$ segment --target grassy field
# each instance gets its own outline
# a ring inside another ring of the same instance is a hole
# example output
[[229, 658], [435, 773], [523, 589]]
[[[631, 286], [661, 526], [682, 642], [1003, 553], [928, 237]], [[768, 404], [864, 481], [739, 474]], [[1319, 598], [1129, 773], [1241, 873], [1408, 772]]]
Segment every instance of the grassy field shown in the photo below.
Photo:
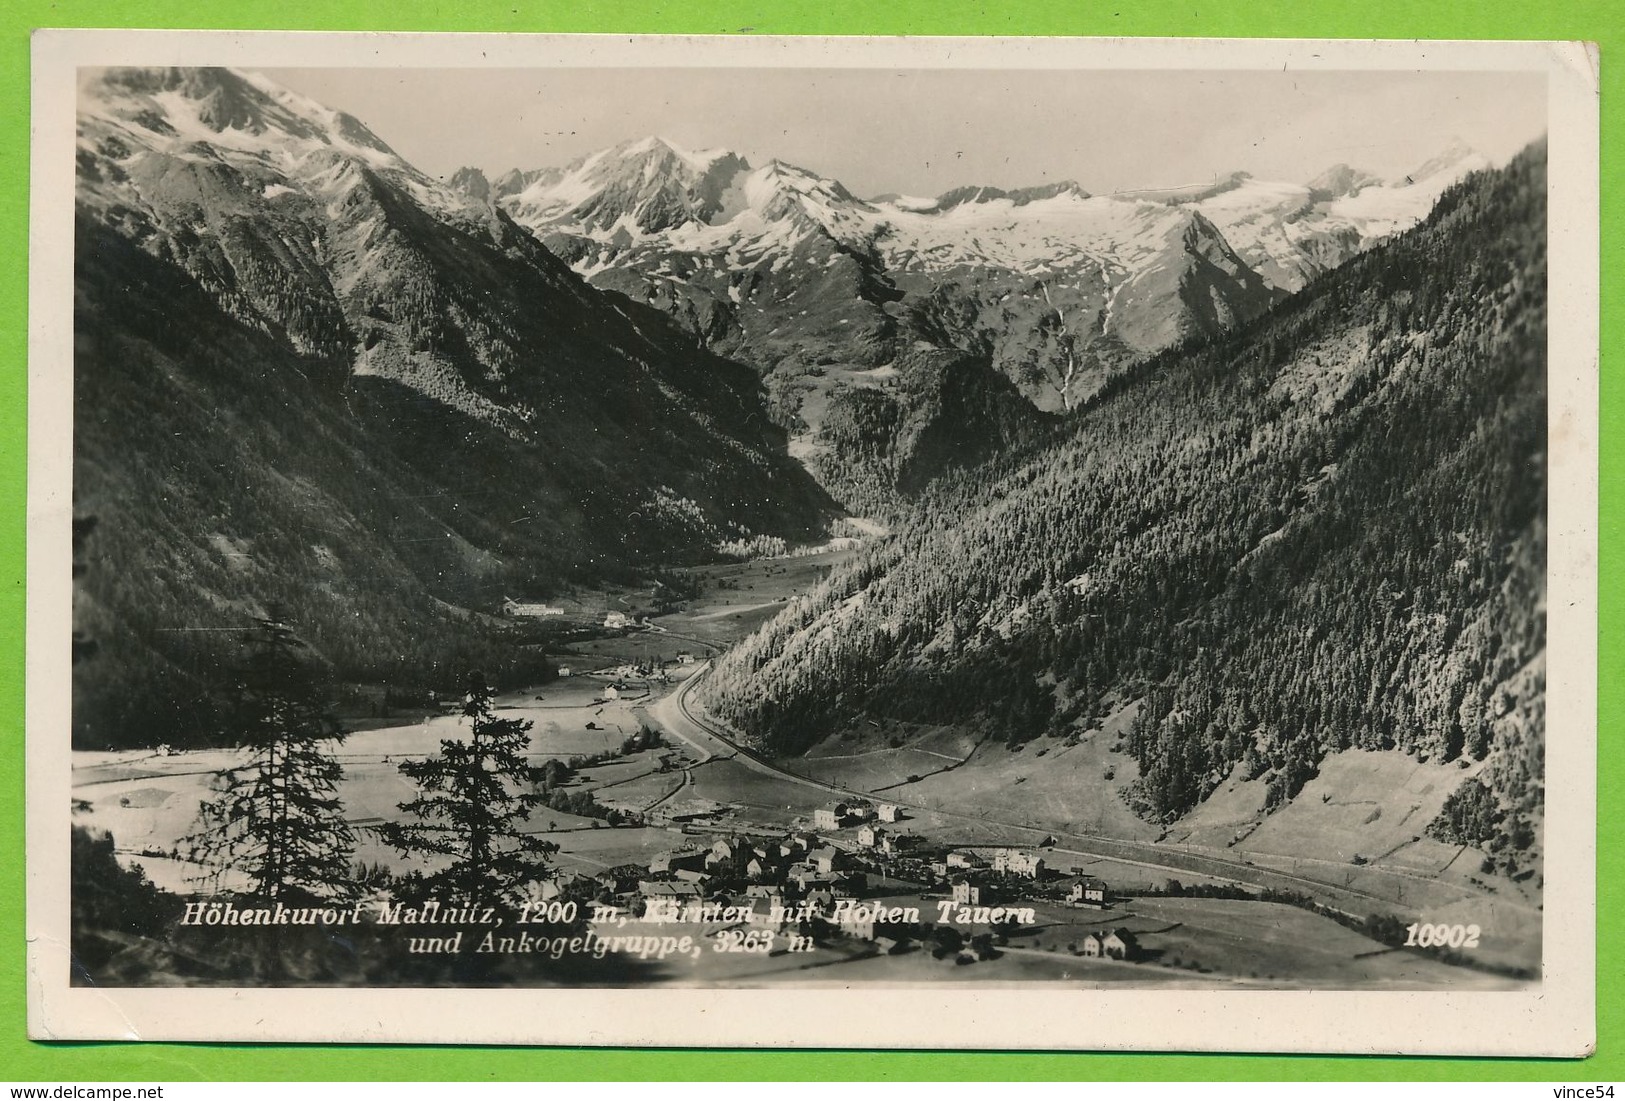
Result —
[[[703, 661], [745, 637], [778, 613], [789, 599], [816, 586], [834, 566], [852, 556], [850, 550], [688, 567], [673, 572], [695, 588], [697, 594], [676, 611], [658, 615], [653, 589], [584, 591], [557, 603], [566, 606], [567, 616], [583, 624], [601, 625], [606, 612], [649, 613], [648, 627], [628, 630], [593, 630], [587, 638], [574, 638], [551, 655], [574, 672], [632, 664], [674, 663], [682, 653]], [[672, 675], [684, 676], [691, 668], [675, 667]]]
[[1145, 957], [1136, 967], [1299, 987], [1403, 987], [1500, 988], [1510, 984], [1493, 976], [1445, 964], [1416, 953], [1393, 950], [1317, 914], [1284, 904], [1223, 899], [1145, 897], [1128, 901], [1105, 913], [1052, 905], [1039, 905], [1039, 924], [1011, 938], [1011, 945], [1070, 953], [1086, 933], [1125, 928], [1135, 934]]
[[1133, 720], [1138, 703], [1130, 703], [1107, 717], [1099, 730], [1083, 735], [1075, 745], [1045, 738], [1013, 749], [995, 741], [978, 744], [964, 732], [953, 728], [892, 726], [882, 729], [863, 728], [819, 744], [807, 756], [787, 763], [791, 770], [855, 790], [874, 792], [945, 811], [973, 810], [988, 817], [1042, 831], [1056, 829], [1136, 840], [1153, 840], [1162, 831], [1138, 817], [1123, 800], [1119, 790], [1139, 776], [1133, 758], [1113, 748]]
[[675, 572], [698, 588], [698, 594], [682, 611], [658, 618], [657, 624], [672, 633], [698, 639], [722, 648], [744, 637], [778, 613], [787, 601], [816, 587], [834, 567], [851, 558], [852, 550], [838, 550], [821, 553], [687, 568]]
[[1428, 823], [1438, 814], [1449, 794], [1482, 766], [1461, 768], [1454, 764], [1424, 763], [1396, 751], [1380, 752], [1351, 750], [1331, 755], [1294, 801], [1270, 815], [1263, 814], [1263, 783], [1234, 777], [1170, 833], [1171, 839], [1207, 845], [1233, 845], [1240, 850], [1264, 852], [1290, 851], [1303, 856], [1343, 861], [1380, 859], [1424, 834]]
[[[238, 750], [210, 749], [159, 755], [149, 750], [74, 753], [70, 789], [77, 806], [73, 823], [110, 832], [123, 859], [144, 865], [154, 881], [168, 890], [196, 890], [192, 879], [200, 869], [169, 857], [197, 827], [198, 805], [212, 797], [216, 774], [245, 759]], [[398, 803], [413, 797], [417, 789], [397, 771], [400, 762], [438, 752], [442, 740], [463, 737], [467, 722], [457, 715], [437, 715], [412, 724], [353, 733], [336, 752], [347, 773], [339, 791], [349, 822], [362, 827], [399, 818]], [[625, 737], [638, 729], [637, 701], [597, 702], [605, 683], [585, 677], [552, 684], [539, 702], [533, 693], [515, 693], [498, 699], [500, 715], [532, 721], [530, 759], [565, 758], [617, 749]], [[641, 753], [588, 772], [578, 783], [588, 787], [656, 769], [661, 751]], [[359, 830], [356, 858], [404, 870], [406, 865], [396, 852], [380, 844], [369, 830]], [[558, 831], [592, 830], [594, 821], [542, 808], [532, 819], [539, 831], [556, 822]]]
[[561, 867], [590, 875], [605, 869], [627, 864], [647, 865], [658, 853], [674, 849], [688, 839], [678, 830], [645, 827], [641, 828], [591, 829], [545, 834], [547, 838], [560, 846], [555, 862]]
[[1110, 749], [1115, 739], [1111, 731], [1096, 731], [1072, 747], [1057, 742], [1031, 743], [1016, 752], [990, 741], [977, 748], [966, 764], [890, 790], [902, 799], [944, 809], [970, 808], [1000, 820], [1041, 829], [1061, 829], [1138, 840], [1155, 838], [1160, 830], [1136, 816], [1119, 796], [1119, 789], [1138, 775], [1133, 759]]
[[[880, 792], [909, 787], [909, 776], [923, 776], [958, 767], [975, 748], [975, 740], [953, 727], [926, 727], [894, 723], [863, 740], [834, 738], [818, 744], [806, 756], [794, 762], [793, 767], [798, 773], [858, 791]], [[885, 738], [881, 745], [871, 744], [874, 737]]]
[[692, 797], [730, 803], [739, 808], [741, 816], [760, 823], [788, 826], [796, 820], [809, 818], [814, 810], [830, 803], [831, 797], [818, 789], [758, 772], [737, 761], [718, 758], [694, 769], [695, 782], [690, 791]]
[[[595, 769], [592, 774], [597, 798], [606, 805], [640, 813], [684, 787], [686, 774], [680, 769], [663, 772], [653, 771], [632, 778], [616, 781], [609, 769]], [[609, 776], [610, 782], [602, 782]]]
[[[938, 757], [936, 773], [890, 788], [899, 772], [919, 770], [924, 751], [953, 751], [953, 731], [914, 735], [895, 748], [879, 740], [894, 731], [825, 741], [807, 757], [787, 763], [791, 769], [857, 790], [881, 791], [952, 814], [973, 813], [1034, 831], [1025, 835], [998, 826], [981, 830], [964, 817], [930, 823], [930, 811], [918, 811], [919, 831], [940, 842], [967, 845], [990, 841], [1032, 843], [1046, 830], [1075, 834], [1161, 844], [1146, 852], [1149, 864], [1164, 858], [1176, 867], [1159, 869], [1127, 860], [1082, 867], [1086, 858], [1050, 853], [1051, 868], [1073, 863], [1113, 884], [1158, 888], [1171, 879], [1192, 883], [1242, 880], [1311, 894], [1353, 914], [1392, 913], [1404, 919], [1478, 924], [1485, 930], [1479, 958], [1498, 965], [1537, 968], [1541, 942], [1538, 879], [1516, 882], [1481, 871], [1483, 853], [1434, 841], [1423, 832], [1448, 796], [1475, 769], [1419, 762], [1402, 754], [1356, 751], [1332, 756], [1294, 802], [1270, 815], [1263, 813], [1264, 784], [1232, 777], [1195, 811], [1166, 831], [1137, 817], [1122, 800], [1119, 789], [1138, 775], [1134, 761], [1113, 747], [1134, 714], [1132, 703], [1108, 717], [1102, 729], [1070, 746], [1045, 739], [1015, 751], [991, 743], [980, 746], [962, 766]], [[1232, 876], [1203, 863], [1207, 857], [1243, 864]], [[1203, 867], [1208, 876], [1181, 866]], [[1264, 871], [1291, 878], [1272, 880]]]
[[568, 666], [577, 673], [629, 664], [638, 665], [643, 664], [672, 666], [674, 675], [680, 675], [679, 655], [687, 654], [703, 661], [709, 654], [709, 648], [692, 640], [656, 630], [634, 629], [604, 635], [572, 643], [567, 649], [552, 656], [559, 664]]

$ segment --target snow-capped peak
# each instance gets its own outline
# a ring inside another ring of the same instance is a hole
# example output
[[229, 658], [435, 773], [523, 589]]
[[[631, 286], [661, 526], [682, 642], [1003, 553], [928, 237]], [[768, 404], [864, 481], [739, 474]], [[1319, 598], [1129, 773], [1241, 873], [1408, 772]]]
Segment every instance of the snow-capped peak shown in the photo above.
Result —
[[841, 183], [775, 158], [745, 176], [736, 185], [752, 223], [785, 223], [796, 230], [820, 230], [849, 245], [865, 241], [875, 232], [878, 212], [876, 207], [856, 197]]
[[1406, 174], [1391, 181], [1390, 186], [1405, 187], [1434, 180], [1439, 177], [1446, 177], [1452, 182], [1470, 172], [1489, 167], [1489, 160], [1459, 137], [1455, 137], [1437, 154]]
[[1381, 180], [1371, 173], [1352, 167], [1345, 163], [1336, 163], [1307, 182], [1307, 186], [1317, 199], [1329, 199], [1354, 195], [1367, 186], [1380, 186]]
[[966, 203], [984, 203], [1004, 200], [1013, 206], [1022, 206], [1032, 202], [1063, 196], [1069, 196], [1076, 199], [1087, 199], [1092, 196], [1074, 180], [1061, 180], [1053, 183], [1007, 190], [989, 186], [965, 186], [953, 189], [938, 196], [934, 203], [934, 208], [945, 211]]
[[764, 211], [787, 197], [824, 205], [844, 204], [869, 205], [857, 199], [838, 181], [821, 177], [810, 171], [774, 158], [747, 177], [743, 185], [746, 201], [754, 209]]
[[627, 157], [636, 157], [650, 154], [675, 157], [695, 173], [705, 173], [720, 160], [734, 155], [731, 151], [720, 148], [690, 151], [663, 137], [652, 135], [637, 140], [626, 142], [615, 147], [615, 151]]
[[[87, 72], [79, 87], [80, 147], [94, 160], [118, 161], [122, 165], [108, 180], [120, 180], [136, 161], [148, 156], [171, 163], [226, 162], [265, 197], [298, 192], [327, 203], [361, 182], [367, 173], [386, 178], [409, 193], [422, 207], [454, 221], [487, 217], [489, 210], [465, 188], [434, 181], [400, 157], [357, 118], [317, 103], [258, 74], [223, 68], [116, 68]], [[100, 180], [80, 189], [83, 201], [96, 202], [104, 189]], [[118, 187], [107, 182], [109, 201]]]
[[517, 218], [532, 225], [565, 221], [577, 224], [593, 235], [624, 231], [635, 234], [657, 232], [690, 222], [707, 223], [723, 208], [728, 190], [749, 165], [736, 154], [726, 150], [687, 151], [660, 137], [651, 136], [622, 143], [579, 159], [560, 171], [538, 173], [507, 202]]
[[222, 147], [243, 149], [321, 145], [378, 163], [405, 166], [393, 150], [356, 118], [321, 105], [258, 74], [223, 68], [120, 69], [99, 70], [81, 88], [81, 112], [139, 126], [157, 135]]

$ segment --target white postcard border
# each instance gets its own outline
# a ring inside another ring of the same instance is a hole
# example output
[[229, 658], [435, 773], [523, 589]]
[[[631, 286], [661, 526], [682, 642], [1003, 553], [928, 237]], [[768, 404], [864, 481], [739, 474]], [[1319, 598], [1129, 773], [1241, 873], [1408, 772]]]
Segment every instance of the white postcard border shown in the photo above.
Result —
[[[1598, 117], [1595, 50], [1575, 43], [555, 36], [104, 31], [41, 31], [34, 40], [30, 244], [27, 713], [28, 961], [30, 1034], [37, 1039], [197, 1040], [666, 1046], [1156, 1050], [1581, 1056], [1594, 1046], [1595, 939]], [[1549, 77], [1549, 663], [1547, 786], [1543, 981], [1525, 990], [1503, 993], [1058, 989], [1048, 983], [732, 989], [104, 989], [68, 986], [69, 706], [75, 69], [104, 64], [489, 67], [612, 66], [1241, 69], [1544, 70]]]

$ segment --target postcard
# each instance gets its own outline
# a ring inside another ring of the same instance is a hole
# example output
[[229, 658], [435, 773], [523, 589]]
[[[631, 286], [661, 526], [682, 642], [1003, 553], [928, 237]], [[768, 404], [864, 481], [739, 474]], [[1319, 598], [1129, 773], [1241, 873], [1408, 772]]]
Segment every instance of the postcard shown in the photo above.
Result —
[[35, 1038], [974, 1049], [1285, 1051], [1583, 1056], [1594, 1043], [1598, 167], [1596, 53], [1579, 43], [539, 36], [40, 31], [33, 52], [27, 745], [30, 1027]]

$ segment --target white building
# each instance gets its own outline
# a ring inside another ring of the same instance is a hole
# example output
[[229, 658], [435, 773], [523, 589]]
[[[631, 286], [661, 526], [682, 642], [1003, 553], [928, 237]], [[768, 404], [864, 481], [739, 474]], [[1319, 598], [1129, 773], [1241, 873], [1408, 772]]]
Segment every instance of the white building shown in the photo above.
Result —
[[502, 608], [505, 615], [520, 617], [539, 617], [562, 616], [564, 612], [563, 608], [539, 603], [524, 602], [516, 601], [511, 598], [504, 597]]
[[1093, 877], [1085, 876], [1071, 884], [1068, 895], [1068, 902], [1074, 905], [1086, 905], [1104, 908], [1106, 904], [1106, 886], [1103, 881]]
[[840, 851], [832, 847], [824, 847], [810, 853], [807, 862], [813, 866], [820, 873], [826, 875], [833, 873], [841, 860]]
[[1038, 878], [1045, 866], [1042, 858], [1018, 849], [1002, 848], [994, 851], [992, 867], [995, 872], [1028, 878]]

